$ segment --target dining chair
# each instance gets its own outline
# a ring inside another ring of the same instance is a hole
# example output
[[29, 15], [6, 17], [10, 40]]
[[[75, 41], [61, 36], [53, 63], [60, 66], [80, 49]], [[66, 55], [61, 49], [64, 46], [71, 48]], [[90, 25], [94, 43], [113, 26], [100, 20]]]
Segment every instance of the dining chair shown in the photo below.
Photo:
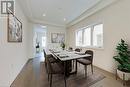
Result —
[[63, 66], [59, 63], [51, 63], [49, 59], [48, 58], [46, 59], [48, 71], [48, 78], [50, 81], [50, 87], [52, 87], [52, 76], [55, 74], [62, 74], [64, 77], [65, 87], [66, 87], [66, 81], [65, 70]]
[[73, 48], [71, 47], [69, 47], [69, 51], [73, 51]]
[[58, 61], [51, 55], [47, 56], [45, 50], [43, 49], [45, 61], [45, 67], [47, 72], [47, 59], [49, 59], [51, 63], [56, 63]]
[[[79, 52], [83, 49], [77, 48], [73, 51]], [[75, 60], [73, 60], [72, 62], [72, 66], [74, 69]]]
[[93, 51], [92, 50], [88, 50], [84, 53], [86, 54], [90, 54], [91, 56], [79, 59], [76, 60], [77, 62], [84, 65], [85, 67], [85, 78], [87, 75], [87, 66], [90, 65], [91, 65], [91, 70], [93, 75]]
[[80, 52], [82, 50], [80, 48], [76, 48], [75, 50], [76, 52]]

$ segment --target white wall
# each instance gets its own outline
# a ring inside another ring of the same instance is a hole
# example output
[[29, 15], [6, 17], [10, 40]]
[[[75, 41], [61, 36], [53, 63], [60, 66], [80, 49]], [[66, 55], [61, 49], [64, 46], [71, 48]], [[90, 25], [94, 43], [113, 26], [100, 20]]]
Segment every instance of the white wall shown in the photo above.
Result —
[[[75, 30], [91, 24], [101, 22], [104, 24], [104, 48], [102, 49], [93, 49], [95, 48], [91, 49], [94, 50], [94, 65], [95, 65], [101, 68], [110, 72], [115, 72], [115, 62], [113, 58], [113, 54], [114, 55], [116, 50], [115, 49], [117, 44], [120, 40], [122, 38], [130, 44], [130, 0], [119, 0], [119, 1], [104, 9], [92, 15], [76, 24], [72, 26], [67, 29], [67, 44], [73, 47], [75, 47]], [[85, 50], [88, 48], [82, 48]]]
[[60, 44], [57, 44], [51, 43], [51, 33], [64, 33], [65, 35], [65, 39], [66, 37], [66, 28], [64, 27], [56, 26], [52, 25], [48, 25], [39, 23], [40, 24], [36, 23], [30, 23], [29, 34], [29, 38], [30, 42], [29, 40], [29, 46], [28, 53], [29, 53], [28, 57], [30, 58], [34, 58], [35, 54], [35, 46], [32, 44], [35, 42], [34, 37], [34, 32], [36, 31], [34, 31], [37, 25], [38, 26], [43, 26], [41, 25], [46, 26], [46, 30], [47, 40], [46, 39], [47, 43], [46, 41], [46, 47], [49, 48], [55, 47], [55, 48], [60, 46]]
[[14, 80], [22, 68], [23, 66], [27, 61], [28, 60], [27, 55], [27, 36], [28, 22], [21, 9], [19, 6], [19, 5], [16, 1], [15, 6], [15, 10], [16, 14], [15, 14], [17, 17], [22, 23], [23, 35], [23, 39], [22, 43], [11, 43], [7, 42], [7, 17], [3, 16], [0, 16], [0, 70], [1, 68], [0, 73], [0, 87], [9, 87], [10, 85]]
[[28, 42], [27, 46], [28, 46], [27, 52], [28, 51], [27, 53], [28, 55], [27, 54], [28, 58], [30, 58], [30, 59], [34, 57], [35, 54], [33, 53], [35, 52], [33, 42], [34, 41], [33, 36], [34, 34], [33, 25], [30, 21], [28, 24], [29, 28], [28, 26], [28, 39], [27, 44]]
[[65, 39], [66, 37], [66, 29], [63, 27], [49, 26], [47, 26], [47, 48], [59, 48], [60, 46], [59, 42], [58, 44], [56, 43], [51, 43], [51, 33], [61, 33], [65, 34]]

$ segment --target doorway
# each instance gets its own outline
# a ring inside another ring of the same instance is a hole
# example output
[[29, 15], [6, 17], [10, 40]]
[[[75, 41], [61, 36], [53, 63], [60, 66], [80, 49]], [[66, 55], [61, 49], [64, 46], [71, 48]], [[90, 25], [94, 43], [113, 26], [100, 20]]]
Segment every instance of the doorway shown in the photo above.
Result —
[[35, 57], [43, 56], [43, 50], [46, 46], [46, 26], [36, 25], [34, 28], [34, 46], [35, 52], [34, 50], [35, 54]]

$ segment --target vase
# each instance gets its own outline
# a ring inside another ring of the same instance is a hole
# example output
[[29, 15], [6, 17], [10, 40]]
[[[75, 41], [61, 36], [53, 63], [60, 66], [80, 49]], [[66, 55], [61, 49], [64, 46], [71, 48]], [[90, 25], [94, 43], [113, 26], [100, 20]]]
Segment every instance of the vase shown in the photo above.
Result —
[[117, 75], [121, 80], [125, 80], [126, 81], [130, 80], [130, 72], [124, 72], [118, 69], [117, 70]]

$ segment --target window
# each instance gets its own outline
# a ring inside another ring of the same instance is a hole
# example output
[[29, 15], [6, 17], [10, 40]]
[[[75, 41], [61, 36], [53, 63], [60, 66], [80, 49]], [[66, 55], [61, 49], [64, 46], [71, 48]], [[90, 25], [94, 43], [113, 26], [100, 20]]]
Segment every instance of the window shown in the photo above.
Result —
[[46, 45], [46, 37], [44, 35], [42, 38], [42, 47], [45, 47]]
[[83, 37], [82, 32], [82, 30], [79, 30], [76, 34], [76, 39], [77, 37], [76, 41], [76, 45], [79, 46], [83, 45], [82, 44], [82, 40], [83, 42], [82, 37], [83, 39], [82, 35]]
[[98, 24], [100, 25], [96, 25], [94, 26], [93, 35], [93, 46], [99, 46], [99, 47], [103, 46], [103, 24]]
[[85, 29], [84, 30], [84, 46], [91, 46], [91, 28], [90, 27]]
[[98, 25], [94, 25], [80, 29], [81, 30], [76, 31], [76, 46], [80, 46], [87, 47], [85, 46], [94, 47], [103, 47], [103, 24], [96, 24]]

